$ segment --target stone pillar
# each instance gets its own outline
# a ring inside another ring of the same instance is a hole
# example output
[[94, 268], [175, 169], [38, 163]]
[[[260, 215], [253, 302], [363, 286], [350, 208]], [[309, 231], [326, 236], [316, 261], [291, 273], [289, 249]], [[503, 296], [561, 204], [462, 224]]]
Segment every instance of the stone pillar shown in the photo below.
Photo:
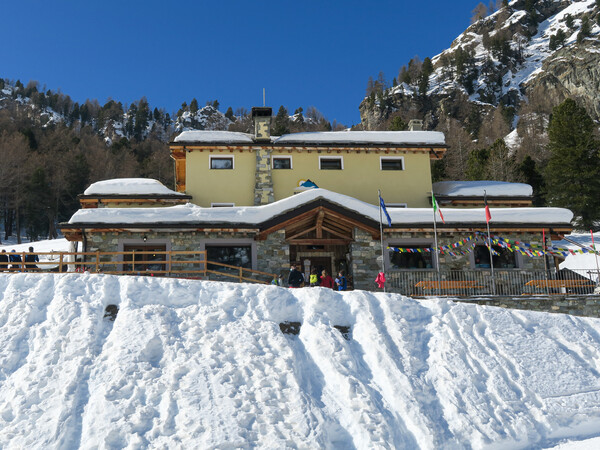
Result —
[[254, 200], [254, 206], [262, 205], [274, 202], [274, 196], [273, 183], [271, 173], [271, 150], [259, 147], [256, 147], [256, 164], [255, 177]]
[[284, 280], [287, 281], [287, 272], [289, 271], [290, 255], [289, 245], [285, 241], [285, 230], [279, 230], [269, 235], [265, 241], [256, 241], [257, 247], [257, 269], [266, 272], [284, 275]]
[[355, 289], [374, 291], [376, 288], [375, 280], [380, 270], [380, 267], [377, 258], [381, 256], [381, 251], [379, 241], [375, 241], [370, 234], [360, 229], [354, 228], [354, 242], [350, 243], [350, 248], [352, 263], [352, 272]]

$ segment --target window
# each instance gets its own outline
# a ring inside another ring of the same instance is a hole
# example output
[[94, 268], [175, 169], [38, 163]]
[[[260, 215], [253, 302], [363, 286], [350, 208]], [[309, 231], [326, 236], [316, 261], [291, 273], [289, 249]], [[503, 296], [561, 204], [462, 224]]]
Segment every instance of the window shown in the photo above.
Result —
[[343, 170], [343, 157], [327, 157], [321, 156], [323, 157], [319, 157], [320, 170]]
[[275, 169], [292, 169], [292, 157], [290, 156], [275, 156], [273, 157], [272, 158], [272, 168]]
[[235, 203], [211, 203], [211, 207], [215, 208], [218, 207], [234, 207], [235, 205]]
[[[206, 245], [206, 257], [208, 261], [220, 263], [239, 267], [250, 268], [252, 267], [251, 246], [212, 246]], [[227, 271], [231, 270], [231, 268], [213, 264], [208, 264], [208, 270]]]
[[209, 156], [210, 165], [210, 169], [234, 169], [234, 160], [233, 156], [226, 157], [214, 156]]
[[166, 245], [141, 245], [126, 245], [122, 248], [124, 252], [131, 252], [131, 253], [123, 255], [123, 261], [128, 263], [123, 265], [123, 271], [149, 272], [152, 271], [165, 271], [165, 263], [168, 257], [164, 252], [166, 251]]
[[[402, 252], [402, 253], [391, 250], [389, 252], [390, 267], [397, 270], [402, 269], [434, 269], [434, 264], [433, 259], [434, 255], [432, 252], [414, 253]], [[431, 248], [431, 245], [421, 245], [405, 244], [403, 245], [389, 245], [392, 246], [405, 246], [412, 249], [427, 248]]]
[[404, 170], [404, 157], [380, 157], [380, 170], [393, 170], [400, 171]]
[[[493, 263], [495, 268], [513, 269], [518, 267], [516, 253], [512, 252], [508, 249], [497, 246], [492, 246], [493, 250], [499, 254], [493, 256]], [[490, 268], [490, 253], [487, 246], [483, 245], [476, 245], [473, 253], [474, 257], [474, 264], [475, 268]]]

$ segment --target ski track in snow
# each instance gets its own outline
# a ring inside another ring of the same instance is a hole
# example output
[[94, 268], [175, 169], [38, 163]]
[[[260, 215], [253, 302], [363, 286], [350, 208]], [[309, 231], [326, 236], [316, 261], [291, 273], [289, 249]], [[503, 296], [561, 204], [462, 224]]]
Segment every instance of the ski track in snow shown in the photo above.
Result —
[[[600, 435], [600, 320], [562, 315], [510, 310], [434, 299], [418, 301], [397, 295], [359, 291], [340, 293], [321, 288], [291, 290], [270, 286], [84, 274], [0, 274], [0, 437], [0, 448], [388, 448], [537, 448]], [[302, 323], [299, 336], [282, 335], [278, 323], [295, 320]], [[114, 323], [103, 317], [106, 305], [117, 304], [120, 310]], [[351, 326], [349, 341], [334, 326]]]

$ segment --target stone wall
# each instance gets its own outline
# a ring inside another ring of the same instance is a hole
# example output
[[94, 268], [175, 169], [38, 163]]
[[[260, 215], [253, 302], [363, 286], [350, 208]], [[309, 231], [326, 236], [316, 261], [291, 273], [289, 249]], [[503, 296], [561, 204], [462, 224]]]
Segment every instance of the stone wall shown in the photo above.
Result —
[[457, 302], [500, 307], [514, 309], [568, 314], [580, 316], [600, 318], [600, 296], [596, 295], [576, 296], [558, 296], [515, 297], [472, 299], [450, 299]]
[[289, 270], [290, 258], [290, 251], [289, 246], [285, 241], [285, 230], [279, 230], [269, 235], [265, 241], [257, 241], [257, 258], [258, 270], [270, 273], [281, 274], [286, 282]]

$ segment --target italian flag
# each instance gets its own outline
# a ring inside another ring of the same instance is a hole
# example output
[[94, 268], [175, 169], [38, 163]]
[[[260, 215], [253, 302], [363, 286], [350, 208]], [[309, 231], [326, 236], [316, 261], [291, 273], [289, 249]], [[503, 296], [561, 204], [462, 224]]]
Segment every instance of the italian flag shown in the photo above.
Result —
[[441, 219], [444, 224], [445, 224], [445, 220], [443, 215], [441, 209], [439, 209], [437, 202], [434, 196], [433, 191], [432, 193], [432, 203], [434, 211], [434, 215], [435, 213], [439, 213]]

